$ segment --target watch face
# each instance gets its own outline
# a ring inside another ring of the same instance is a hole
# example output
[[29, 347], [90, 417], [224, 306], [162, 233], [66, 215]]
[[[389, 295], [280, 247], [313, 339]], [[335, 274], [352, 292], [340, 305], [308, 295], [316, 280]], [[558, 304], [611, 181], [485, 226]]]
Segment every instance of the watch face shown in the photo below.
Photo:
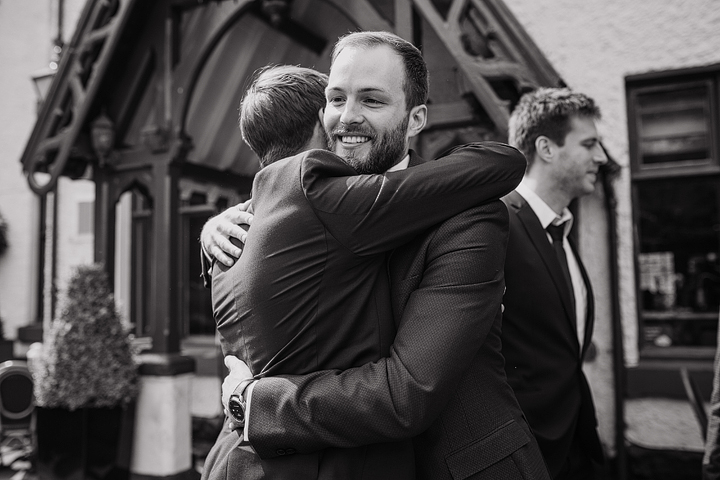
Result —
[[239, 423], [244, 424], [245, 418], [245, 406], [238, 395], [232, 395], [229, 400], [228, 404], [228, 408], [230, 413], [235, 421]]

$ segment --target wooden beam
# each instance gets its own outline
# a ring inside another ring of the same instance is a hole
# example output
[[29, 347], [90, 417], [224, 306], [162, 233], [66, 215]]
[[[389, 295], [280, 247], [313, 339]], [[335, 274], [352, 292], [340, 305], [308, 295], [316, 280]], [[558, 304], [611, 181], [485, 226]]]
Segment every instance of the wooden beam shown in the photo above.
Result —
[[439, 104], [428, 104], [428, 121], [425, 130], [430, 130], [434, 128], [438, 128], [456, 125], [466, 125], [472, 123], [477, 120], [477, 116], [470, 104], [465, 101], [452, 102]]
[[564, 86], [564, 82], [558, 73], [502, 0], [470, 0], [478, 10], [488, 12], [492, 18], [498, 22], [500, 28], [496, 28], [496, 32], [502, 39], [504, 44], [518, 55], [517, 60], [523, 62], [534, 75], [539, 85], [551, 87]]
[[[31, 189], [38, 194], [45, 194], [53, 188], [62, 173], [78, 136], [83, 129], [95, 97], [107, 71], [113, 55], [119, 43], [120, 35], [128, 22], [129, 15], [138, 0], [119, 0], [117, 9], [107, 24], [98, 28], [94, 28], [104, 16], [109, 14], [108, 3], [95, 0], [87, 2], [79, 23], [70, 45], [64, 54], [47, 98], [43, 104], [42, 110], [36, 123], [21, 160]], [[38, 184], [33, 174], [42, 166], [38, 164], [38, 158], [47, 158], [47, 151], [42, 150], [43, 141], [62, 134], [63, 138], [58, 147], [58, 151], [48, 169], [51, 175], [47, 184]], [[91, 65], [85, 65], [85, 46], [93, 44], [99, 40], [104, 40]], [[54, 120], [56, 111], [73, 113], [70, 123], [60, 128]], [[79, 78], [87, 67], [93, 69], [85, 87]]]
[[395, 8], [394, 12], [395, 18], [395, 34], [412, 43], [414, 39], [413, 24], [412, 0], [394, 0]]
[[465, 76], [473, 93], [495, 125], [499, 133], [503, 136], [507, 135], [509, 115], [507, 104], [499, 98], [481, 72], [481, 68], [477, 64], [477, 60], [465, 52], [461, 43], [459, 27], [456, 23], [445, 22], [432, 4], [430, 0], [413, 0], [415, 5], [436, 33], [447, 49], [457, 62], [458, 66]]
[[344, 13], [347, 18], [356, 23], [361, 30], [372, 31], [386, 31], [390, 32], [394, 31], [393, 26], [382, 17], [368, 0], [326, 0], [331, 4]]

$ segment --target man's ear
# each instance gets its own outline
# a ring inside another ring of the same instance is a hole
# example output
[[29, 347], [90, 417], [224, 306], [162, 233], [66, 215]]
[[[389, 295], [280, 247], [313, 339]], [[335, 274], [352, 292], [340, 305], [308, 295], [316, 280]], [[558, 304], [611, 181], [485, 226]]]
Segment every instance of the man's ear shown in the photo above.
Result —
[[303, 150], [316, 149], [328, 149], [327, 141], [322, 121], [317, 121], [315, 125], [313, 130], [313, 134], [311, 138], [305, 146]]
[[408, 131], [408, 137], [413, 137], [419, 134], [423, 129], [426, 125], [427, 121], [427, 108], [425, 104], [416, 106], [411, 109], [409, 114]]
[[556, 151], [555, 147], [555, 143], [547, 137], [543, 135], [536, 137], [535, 144], [536, 154], [539, 159], [544, 162], [548, 163], [552, 162]]
[[321, 125], [321, 128], [324, 124], [324, 108], [320, 108], [318, 114], [319, 121]]

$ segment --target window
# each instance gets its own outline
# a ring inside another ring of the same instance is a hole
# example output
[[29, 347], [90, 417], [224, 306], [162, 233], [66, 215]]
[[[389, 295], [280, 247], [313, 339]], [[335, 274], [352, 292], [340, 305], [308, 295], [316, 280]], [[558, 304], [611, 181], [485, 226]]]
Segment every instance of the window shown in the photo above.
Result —
[[712, 356], [715, 350], [720, 304], [720, 179], [718, 112], [718, 95], [720, 84], [720, 65], [706, 68], [628, 77], [626, 82], [633, 189], [633, 204], [636, 234], [640, 351], [643, 356]]
[[92, 234], [94, 231], [94, 202], [78, 202], [78, 234], [81, 235]]

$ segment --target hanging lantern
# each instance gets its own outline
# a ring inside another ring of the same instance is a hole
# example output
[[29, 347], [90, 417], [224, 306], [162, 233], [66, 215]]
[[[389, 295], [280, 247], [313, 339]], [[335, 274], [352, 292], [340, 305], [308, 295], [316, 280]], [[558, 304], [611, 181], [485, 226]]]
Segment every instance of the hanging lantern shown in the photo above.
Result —
[[115, 141], [115, 132], [113, 123], [104, 112], [91, 123], [91, 142], [94, 151], [100, 160], [100, 166], [104, 166], [109, 156], [113, 149]]
[[290, 0], [262, 0], [262, 5], [261, 7], [264, 14], [269, 18], [270, 22], [274, 27], [278, 27], [288, 17], [290, 6]]

